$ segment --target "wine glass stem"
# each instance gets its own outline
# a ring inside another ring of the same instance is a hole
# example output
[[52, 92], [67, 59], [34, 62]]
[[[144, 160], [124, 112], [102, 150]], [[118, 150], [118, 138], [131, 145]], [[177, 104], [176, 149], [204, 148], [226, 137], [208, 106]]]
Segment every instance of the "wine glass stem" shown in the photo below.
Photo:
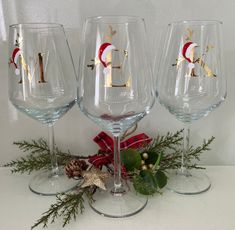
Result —
[[52, 174], [54, 176], [58, 175], [59, 168], [58, 167], [57, 158], [56, 154], [54, 150], [55, 145], [54, 142], [54, 126], [52, 125], [48, 125], [48, 134], [49, 150], [51, 160], [51, 164]]
[[183, 135], [183, 149], [181, 159], [181, 172], [184, 173], [187, 171], [187, 162], [186, 157], [188, 153], [189, 149], [189, 145], [190, 131], [190, 127], [187, 123], [184, 128]]
[[121, 176], [121, 162], [120, 145], [120, 136], [118, 135], [119, 136], [114, 136], [114, 186], [111, 191], [114, 195], [121, 195], [126, 192], [122, 185]]

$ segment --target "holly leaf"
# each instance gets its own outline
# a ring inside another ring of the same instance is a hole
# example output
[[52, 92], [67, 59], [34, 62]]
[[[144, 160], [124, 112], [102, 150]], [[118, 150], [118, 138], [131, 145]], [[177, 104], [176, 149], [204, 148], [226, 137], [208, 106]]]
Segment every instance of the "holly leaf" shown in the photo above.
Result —
[[164, 172], [163, 172], [159, 170], [159, 171], [156, 172], [155, 176], [156, 182], [158, 186], [160, 189], [166, 186], [167, 182], [167, 177]]
[[135, 169], [139, 169], [141, 166], [141, 158], [140, 154], [137, 150], [131, 149], [126, 149], [121, 152], [121, 160], [127, 171], [133, 171]]

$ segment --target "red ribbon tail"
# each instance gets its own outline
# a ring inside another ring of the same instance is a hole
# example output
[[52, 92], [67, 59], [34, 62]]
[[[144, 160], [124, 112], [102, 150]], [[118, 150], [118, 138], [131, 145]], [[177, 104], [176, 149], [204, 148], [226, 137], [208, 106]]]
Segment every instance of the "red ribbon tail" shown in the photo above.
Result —
[[113, 140], [109, 135], [104, 132], [100, 132], [93, 140], [97, 143], [102, 151], [107, 152], [113, 152]]

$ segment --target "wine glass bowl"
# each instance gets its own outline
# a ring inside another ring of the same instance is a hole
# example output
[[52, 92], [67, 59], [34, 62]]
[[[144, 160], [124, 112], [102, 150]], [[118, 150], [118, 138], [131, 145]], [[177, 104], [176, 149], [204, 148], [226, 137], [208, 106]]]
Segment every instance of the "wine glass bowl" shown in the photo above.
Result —
[[221, 104], [225, 99], [227, 94], [226, 87], [226, 79], [224, 75], [224, 65], [222, 43], [222, 33], [221, 31], [222, 23], [217, 21], [182, 21], [169, 24], [159, 70], [159, 75], [157, 83], [157, 91], [159, 102], [172, 114], [180, 121], [185, 124], [184, 135], [184, 145], [181, 169], [176, 172], [168, 184], [169, 188], [174, 191], [183, 194], [195, 194], [203, 192], [210, 188], [210, 184], [209, 179], [198, 172], [193, 174], [187, 169], [187, 163], [184, 156], [188, 153], [189, 147], [189, 125], [193, 122], [206, 116]]
[[[139, 26], [138, 17], [107, 17], [89, 18], [86, 23], [86, 38], [95, 34], [92, 39], [87, 40], [84, 55], [81, 66], [81, 75], [86, 77], [82, 78], [81, 84], [84, 85], [82, 96], [78, 98], [80, 107], [86, 115], [107, 130], [107, 126], [111, 132], [113, 126], [119, 121], [120, 126], [120, 133], [132, 126], [136, 121], [141, 119], [150, 109], [153, 103], [149, 103], [148, 89], [145, 83], [146, 80], [145, 75], [151, 76], [151, 71], [149, 68], [149, 60], [145, 59], [146, 55], [145, 47], [141, 46], [137, 49], [136, 46], [146, 41], [144, 34], [134, 38], [135, 31], [142, 30], [144, 28], [135, 28], [135, 25]], [[125, 22], [129, 30], [125, 32]], [[135, 79], [138, 77], [138, 85]], [[147, 88], [142, 88], [142, 85]], [[133, 54], [134, 58], [131, 57]]]
[[136, 195], [127, 189], [122, 182], [121, 175], [120, 144], [120, 137], [127, 129], [131, 127], [148, 114], [154, 102], [154, 95], [152, 87], [152, 75], [150, 65], [150, 61], [147, 54], [148, 52], [144, 21], [140, 18], [136, 17], [122, 16], [104, 16], [100, 17], [87, 18], [84, 28], [83, 45], [83, 50], [80, 63], [80, 70], [78, 94], [78, 104], [82, 112], [105, 130], [111, 132], [114, 138], [114, 182], [109, 187], [107, 192], [95, 192], [95, 198], [96, 202], [92, 203], [91, 207], [100, 214], [111, 217], [123, 217], [132, 215], [143, 209], [147, 203], [147, 199]]
[[74, 68], [69, 48], [64, 31], [63, 26], [59, 24], [47, 23], [27, 23], [25, 24], [16, 24], [10, 26], [9, 35], [9, 98], [12, 104], [21, 112], [47, 126], [49, 131], [49, 147], [51, 159], [52, 170], [43, 172], [35, 176], [30, 182], [29, 187], [34, 192], [43, 195], [54, 195], [60, 192], [64, 192], [74, 187], [78, 182], [70, 179], [64, 174], [64, 170], [58, 166], [57, 160], [54, 151], [54, 136], [53, 125], [59, 119], [75, 104], [76, 92], [76, 80]]

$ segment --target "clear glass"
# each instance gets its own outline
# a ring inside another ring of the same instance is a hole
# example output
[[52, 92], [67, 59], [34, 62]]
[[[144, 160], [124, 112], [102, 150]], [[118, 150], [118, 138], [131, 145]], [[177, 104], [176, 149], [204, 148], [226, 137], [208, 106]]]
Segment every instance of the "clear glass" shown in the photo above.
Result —
[[54, 195], [61, 192], [64, 192], [74, 187], [78, 182], [67, 177], [64, 172], [63, 168], [58, 167], [56, 156], [54, 152], [54, 135], [53, 126], [56, 121], [61, 117], [75, 104], [76, 92], [76, 79], [74, 67], [66, 37], [64, 31], [63, 26], [58, 24], [44, 24], [31, 23], [27, 24], [21, 24], [11, 25], [9, 31], [9, 98], [12, 104], [20, 111], [32, 118], [40, 122], [44, 125], [48, 126], [49, 147], [51, 156], [51, 171], [44, 171], [31, 179], [29, 186], [32, 191], [38, 194], [45, 195]]
[[107, 191], [97, 191], [94, 198], [96, 202], [92, 203], [91, 207], [100, 214], [110, 217], [123, 217], [132, 215], [138, 212], [144, 208], [147, 202], [146, 198], [134, 193], [122, 182], [121, 173], [120, 148], [120, 136], [128, 129], [148, 114], [154, 102], [154, 93], [152, 87], [152, 76], [149, 58], [147, 54], [147, 44], [145, 27], [143, 19], [136, 17], [118, 16], [116, 17], [107, 16], [103, 17], [96, 17], [87, 19], [84, 27], [83, 50], [80, 62], [80, 73], [78, 93], [78, 104], [84, 114], [104, 129], [112, 133], [114, 137], [114, 177]]
[[172, 191], [183, 194], [195, 194], [203, 192], [210, 188], [210, 182], [207, 176], [200, 171], [193, 172], [188, 170], [185, 156], [188, 152], [189, 146], [189, 133], [190, 135], [189, 125], [193, 122], [207, 115], [221, 104], [226, 99], [226, 80], [224, 70], [222, 40], [222, 23], [217, 21], [183, 21], [173, 23], [168, 26], [159, 72], [157, 83], [157, 95], [160, 103], [164, 106], [179, 120], [185, 124], [184, 133], [184, 140], [181, 169], [171, 175], [168, 186]]

